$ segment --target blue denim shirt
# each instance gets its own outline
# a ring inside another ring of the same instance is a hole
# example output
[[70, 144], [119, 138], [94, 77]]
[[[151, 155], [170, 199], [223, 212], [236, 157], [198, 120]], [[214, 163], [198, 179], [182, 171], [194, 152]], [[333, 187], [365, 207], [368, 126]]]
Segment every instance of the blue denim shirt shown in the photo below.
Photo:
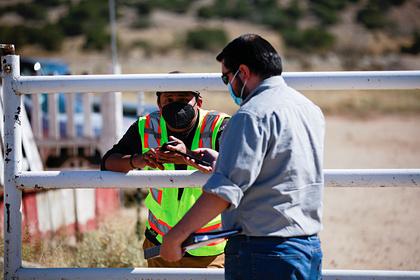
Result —
[[280, 75], [264, 80], [244, 101], [229, 122], [222, 136], [219, 156], [216, 164], [215, 171], [204, 186], [204, 191], [215, 194], [230, 202], [230, 206], [222, 215], [223, 227], [227, 229], [241, 227], [244, 235], [255, 236], [279, 236], [286, 237], [317, 234], [321, 229], [322, 201], [324, 181], [323, 176], [323, 154], [325, 123], [321, 110], [308, 99], [287, 85]]

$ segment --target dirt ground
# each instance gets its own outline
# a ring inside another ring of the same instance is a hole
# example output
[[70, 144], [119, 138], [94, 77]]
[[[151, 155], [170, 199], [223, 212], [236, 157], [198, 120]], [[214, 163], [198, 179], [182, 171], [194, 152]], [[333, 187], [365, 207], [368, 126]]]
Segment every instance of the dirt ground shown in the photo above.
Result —
[[[324, 268], [337, 269], [379, 269], [402, 270], [420, 270], [420, 188], [382, 188], [378, 189], [356, 188], [349, 189], [339, 188], [326, 188], [324, 203], [324, 228], [321, 234], [324, 252]], [[359, 119], [336, 117], [327, 117], [326, 147], [325, 156], [325, 168], [420, 168], [420, 116], [382, 116], [363, 119]]]

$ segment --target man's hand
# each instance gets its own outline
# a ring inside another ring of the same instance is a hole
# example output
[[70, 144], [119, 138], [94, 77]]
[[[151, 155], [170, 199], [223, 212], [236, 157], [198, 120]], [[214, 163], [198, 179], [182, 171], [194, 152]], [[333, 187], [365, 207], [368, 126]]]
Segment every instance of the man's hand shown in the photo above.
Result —
[[183, 252], [180, 245], [187, 239], [189, 235], [198, 230], [207, 223], [223, 211], [229, 206], [229, 202], [211, 193], [203, 192], [203, 193], [192, 207], [176, 225], [165, 235], [164, 235], [162, 244], [160, 248], [160, 256], [167, 261], [177, 261], [182, 258]]
[[190, 165], [196, 168], [202, 172], [205, 173], [209, 173], [213, 172], [218, 155], [218, 152], [214, 150], [207, 148], [200, 148], [190, 152], [192, 153], [198, 157], [204, 159], [208, 162], [212, 163], [212, 166], [207, 166], [199, 164], [193, 159], [189, 157], [185, 158], [186, 164]]
[[183, 240], [180, 240], [180, 236], [178, 236], [176, 232], [172, 231], [169, 232], [169, 233], [163, 236], [163, 240], [162, 244], [160, 248], [160, 256], [165, 260], [171, 262], [179, 261], [182, 257], [184, 253], [181, 247]]
[[160, 161], [159, 160], [158, 155], [155, 149], [151, 148], [149, 151], [139, 156], [133, 158], [133, 162], [134, 166], [138, 166], [141, 168], [145, 168], [143, 167], [148, 166], [152, 168], [158, 168], [163, 171], [164, 167]]
[[157, 149], [157, 156], [160, 162], [163, 163], [186, 164], [185, 157], [179, 154], [175, 153], [175, 151], [180, 151], [178, 152], [187, 153], [187, 149], [185, 145], [181, 140], [176, 138], [177, 137], [170, 136], [169, 140], [177, 142], [173, 145], [167, 145], [165, 151], [160, 148]]

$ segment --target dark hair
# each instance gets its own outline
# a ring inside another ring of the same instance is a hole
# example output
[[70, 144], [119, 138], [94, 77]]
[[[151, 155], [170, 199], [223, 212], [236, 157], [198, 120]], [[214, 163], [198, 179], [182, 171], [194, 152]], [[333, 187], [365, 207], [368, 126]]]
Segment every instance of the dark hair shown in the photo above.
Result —
[[281, 75], [282, 71], [282, 66], [281, 57], [270, 43], [259, 35], [253, 34], [244, 34], [230, 42], [216, 57], [217, 61], [222, 62], [224, 66], [233, 72], [237, 70], [241, 64], [248, 66], [252, 72], [264, 79], [272, 76]]

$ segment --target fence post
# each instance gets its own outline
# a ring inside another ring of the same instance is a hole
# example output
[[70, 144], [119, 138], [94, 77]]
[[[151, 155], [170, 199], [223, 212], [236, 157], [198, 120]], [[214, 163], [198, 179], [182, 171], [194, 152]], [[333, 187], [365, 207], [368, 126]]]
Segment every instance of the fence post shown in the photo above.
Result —
[[20, 75], [19, 56], [13, 53], [2, 57], [3, 81], [4, 107], [5, 120], [4, 133], [5, 144], [4, 149], [5, 157], [4, 180], [4, 263], [4, 279], [17, 279], [17, 271], [21, 266], [21, 222], [22, 218], [20, 209], [22, 194], [17, 188], [15, 181], [15, 175], [19, 174], [21, 169], [22, 157], [22, 147], [21, 128], [22, 124], [21, 117], [21, 111], [24, 110], [21, 95], [15, 91], [12, 87], [13, 80], [17, 79]]

